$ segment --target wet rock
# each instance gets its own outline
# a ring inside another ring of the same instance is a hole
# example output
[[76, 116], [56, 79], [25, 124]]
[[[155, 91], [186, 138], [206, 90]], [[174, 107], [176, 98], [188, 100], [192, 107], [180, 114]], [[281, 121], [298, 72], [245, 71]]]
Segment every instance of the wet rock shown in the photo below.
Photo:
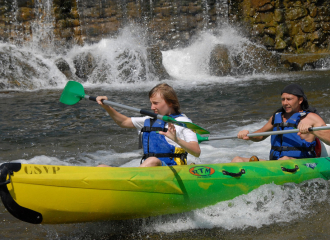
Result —
[[297, 23], [294, 22], [290, 23], [286, 26], [288, 26], [288, 31], [290, 36], [295, 36], [299, 34], [301, 30], [301, 23], [299, 22]]
[[35, 6], [34, 1], [35, 0], [16, 0], [18, 8], [19, 7], [33, 7]]
[[273, 20], [274, 14], [272, 12], [268, 12], [262, 13], [263, 12], [259, 12], [255, 15], [254, 19], [255, 17], [255, 23], [269, 23]]
[[324, 41], [324, 33], [323, 35], [322, 31], [316, 31], [312, 33], [311, 33], [308, 38], [312, 43], [317, 44], [318, 44]]
[[279, 61], [279, 56], [275, 53], [269, 51], [263, 47], [258, 46], [253, 44], [249, 44], [243, 47], [244, 51], [232, 57], [233, 59], [232, 72], [239, 75], [252, 74], [265, 73], [278, 72], [282, 68]]
[[258, 8], [271, 3], [271, 0], [251, 0], [251, 7], [254, 8]]
[[316, 6], [314, 5], [310, 5], [308, 8], [309, 12], [309, 16], [312, 16], [310, 17], [315, 18], [317, 16], [318, 12], [318, 10]]
[[322, 29], [325, 31], [330, 31], [330, 22], [322, 22], [321, 25]]
[[329, 5], [327, 6], [320, 6], [318, 9], [319, 16], [330, 16], [330, 10]]
[[215, 46], [211, 53], [210, 60], [209, 64], [210, 74], [214, 76], [226, 76], [230, 74], [231, 70], [231, 63], [229, 53], [229, 51], [225, 45], [220, 45], [220, 44]]
[[82, 53], [76, 56], [73, 61], [76, 71], [75, 73], [78, 77], [83, 79], [85, 80], [87, 79], [89, 75], [91, 75], [96, 66], [96, 61], [93, 55], [89, 52], [87, 53]]
[[258, 11], [263, 12], [269, 11], [273, 9], [275, 7], [270, 3], [267, 4], [261, 7], [259, 7]]
[[286, 49], [287, 45], [284, 40], [279, 37], [278, 36], [275, 40], [275, 49], [278, 50], [282, 50]]
[[303, 32], [307, 33], [314, 32], [316, 30], [316, 26], [313, 19], [309, 16], [308, 16], [302, 20], [302, 23], [301, 28]]
[[285, 18], [284, 11], [283, 9], [275, 9], [274, 14], [274, 21], [281, 23], [284, 22]]
[[296, 48], [302, 47], [301, 46], [305, 43], [306, 43], [307, 38], [306, 35], [296, 35], [293, 40], [293, 43]]
[[130, 49], [126, 49], [116, 57], [116, 61], [121, 64], [119, 64], [116, 68], [118, 72], [118, 77], [126, 82], [145, 81], [147, 78], [147, 65], [148, 63], [146, 58], [139, 52], [133, 52], [132, 53]]
[[19, 9], [17, 16], [17, 20], [20, 21], [28, 21], [34, 19], [35, 15], [34, 13], [34, 9], [33, 8], [23, 7]]
[[253, 25], [252, 35], [255, 36], [262, 36], [264, 35], [265, 25], [266, 24], [257, 24]]
[[68, 78], [66, 79], [77, 81], [79, 81], [79, 79], [73, 74], [69, 65], [63, 58], [62, 58], [55, 60], [55, 64], [60, 71]]
[[282, 38], [287, 35], [288, 35], [289, 29], [288, 31], [288, 27], [284, 24], [279, 24], [276, 28], [276, 33], [275, 35], [280, 38]]
[[162, 53], [160, 50], [159, 46], [154, 46], [147, 49], [147, 59], [150, 64], [152, 67], [151, 72], [152, 72], [157, 76], [158, 76], [160, 80], [166, 79], [170, 79], [171, 78], [170, 76], [163, 65], [162, 60]]
[[264, 46], [265, 45], [267, 47], [274, 47], [275, 43], [274, 39], [270, 37], [267, 35], [265, 35], [262, 40]]
[[307, 16], [308, 13], [307, 9], [300, 7], [295, 7], [297, 8], [288, 9], [286, 13], [286, 18], [289, 20], [296, 20], [304, 17]]
[[276, 28], [274, 27], [270, 27], [266, 29], [265, 28], [265, 33], [269, 35], [275, 36], [276, 34]]

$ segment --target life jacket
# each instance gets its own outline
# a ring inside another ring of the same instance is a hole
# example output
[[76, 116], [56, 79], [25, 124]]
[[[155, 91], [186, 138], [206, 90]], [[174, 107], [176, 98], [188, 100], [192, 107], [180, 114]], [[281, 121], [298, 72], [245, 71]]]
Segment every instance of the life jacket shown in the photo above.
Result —
[[[144, 123], [144, 127], [141, 129], [142, 137], [142, 143], [144, 155], [143, 156], [141, 162], [149, 157], [153, 156], [156, 157], [167, 164], [168, 166], [175, 165], [187, 165], [187, 152], [183, 148], [179, 148], [172, 145], [167, 142], [164, 136], [156, 132], [159, 131], [167, 132], [167, 128], [165, 128], [165, 124], [166, 124], [163, 120], [151, 118], [147, 118]], [[169, 115], [170, 117], [175, 118], [179, 117], [184, 115], [179, 114], [177, 115]]]
[[[315, 149], [316, 145], [316, 141], [308, 142], [300, 137], [297, 133], [291, 133], [289, 134], [284, 134], [272, 135], [271, 139], [271, 143], [270, 160], [276, 160], [284, 156], [296, 158], [309, 158], [316, 157]], [[278, 112], [273, 115], [273, 131], [285, 130], [296, 129], [300, 121], [301, 117], [306, 115], [310, 112], [299, 112], [294, 114], [285, 122], [283, 123], [282, 112]]]

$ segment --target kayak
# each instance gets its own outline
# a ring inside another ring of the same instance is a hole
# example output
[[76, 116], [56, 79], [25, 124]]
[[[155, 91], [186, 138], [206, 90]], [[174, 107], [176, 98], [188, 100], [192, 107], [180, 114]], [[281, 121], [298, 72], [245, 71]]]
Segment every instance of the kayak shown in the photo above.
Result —
[[298, 183], [311, 179], [320, 178], [328, 180], [330, 176], [330, 158], [328, 153], [326, 157], [277, 161], [266, 161], [238, 163], [228, 163], [158, 167], [143, 168], [135, 167], [128, 168], [44, 165], [13, 163], [5, 163], [0, 166], [0, 193], [3, 204], [12, 215], [23, 221], [36, 224], [54, 224], [129, 219], [142, 218], [159, 215], [181, 213], [210, 206], [222, 201], [230, 200], [240, 195], [248, 193], [262, 185], [272, 183], [279, 185], [291, 182]]

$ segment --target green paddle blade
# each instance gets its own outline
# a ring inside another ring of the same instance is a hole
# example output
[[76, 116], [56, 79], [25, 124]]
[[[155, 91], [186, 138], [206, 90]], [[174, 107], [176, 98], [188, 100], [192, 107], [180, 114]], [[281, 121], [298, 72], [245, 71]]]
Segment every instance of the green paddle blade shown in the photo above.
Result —
[[169, 122], [174, 124], [180, 126], [191, 129], [193, 131], [196, 133], [201, 134], [210, 134], [210, 132], [193, 123], [189, 122], [183, 122], [175, 120], [175, 119], [168, 116], [163, 116], [162, 120], [166, 122]]
[[79, 102], [85, 95], [83, 85], [78, 82], [72, 81], [68, 81], [64, 89], [60, 98], [60, 102], [69, 105], [73, 105]]
[[204, 141], [209, 141], [209, 137], [203, 137], [197, 133], [196, 133], [198, 141], [198, 143], [200, 143]]

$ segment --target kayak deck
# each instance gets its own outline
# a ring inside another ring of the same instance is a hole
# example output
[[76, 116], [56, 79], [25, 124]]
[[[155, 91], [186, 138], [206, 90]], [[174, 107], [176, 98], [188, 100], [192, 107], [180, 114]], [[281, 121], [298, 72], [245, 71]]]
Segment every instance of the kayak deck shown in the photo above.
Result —
[[10, 213], [21, 220], [32, 223], [64, 223], [130, 219], [185, 212], [215, 204], [219, 202], [232, 199], [239, 195], [246, 194], [262, 185], [272, 183], [280, 185], [290, 182], [299, 183], [311, 179], [317, 178], [330, 179], [330, 157], [308, 159], [277, 161], [191, 165], [170, 167], [134, 168], [109, 168], [69, 166], [36, 165], [32, 164], [6, 163], [0, 166], [0, 192], [2, 201]]

